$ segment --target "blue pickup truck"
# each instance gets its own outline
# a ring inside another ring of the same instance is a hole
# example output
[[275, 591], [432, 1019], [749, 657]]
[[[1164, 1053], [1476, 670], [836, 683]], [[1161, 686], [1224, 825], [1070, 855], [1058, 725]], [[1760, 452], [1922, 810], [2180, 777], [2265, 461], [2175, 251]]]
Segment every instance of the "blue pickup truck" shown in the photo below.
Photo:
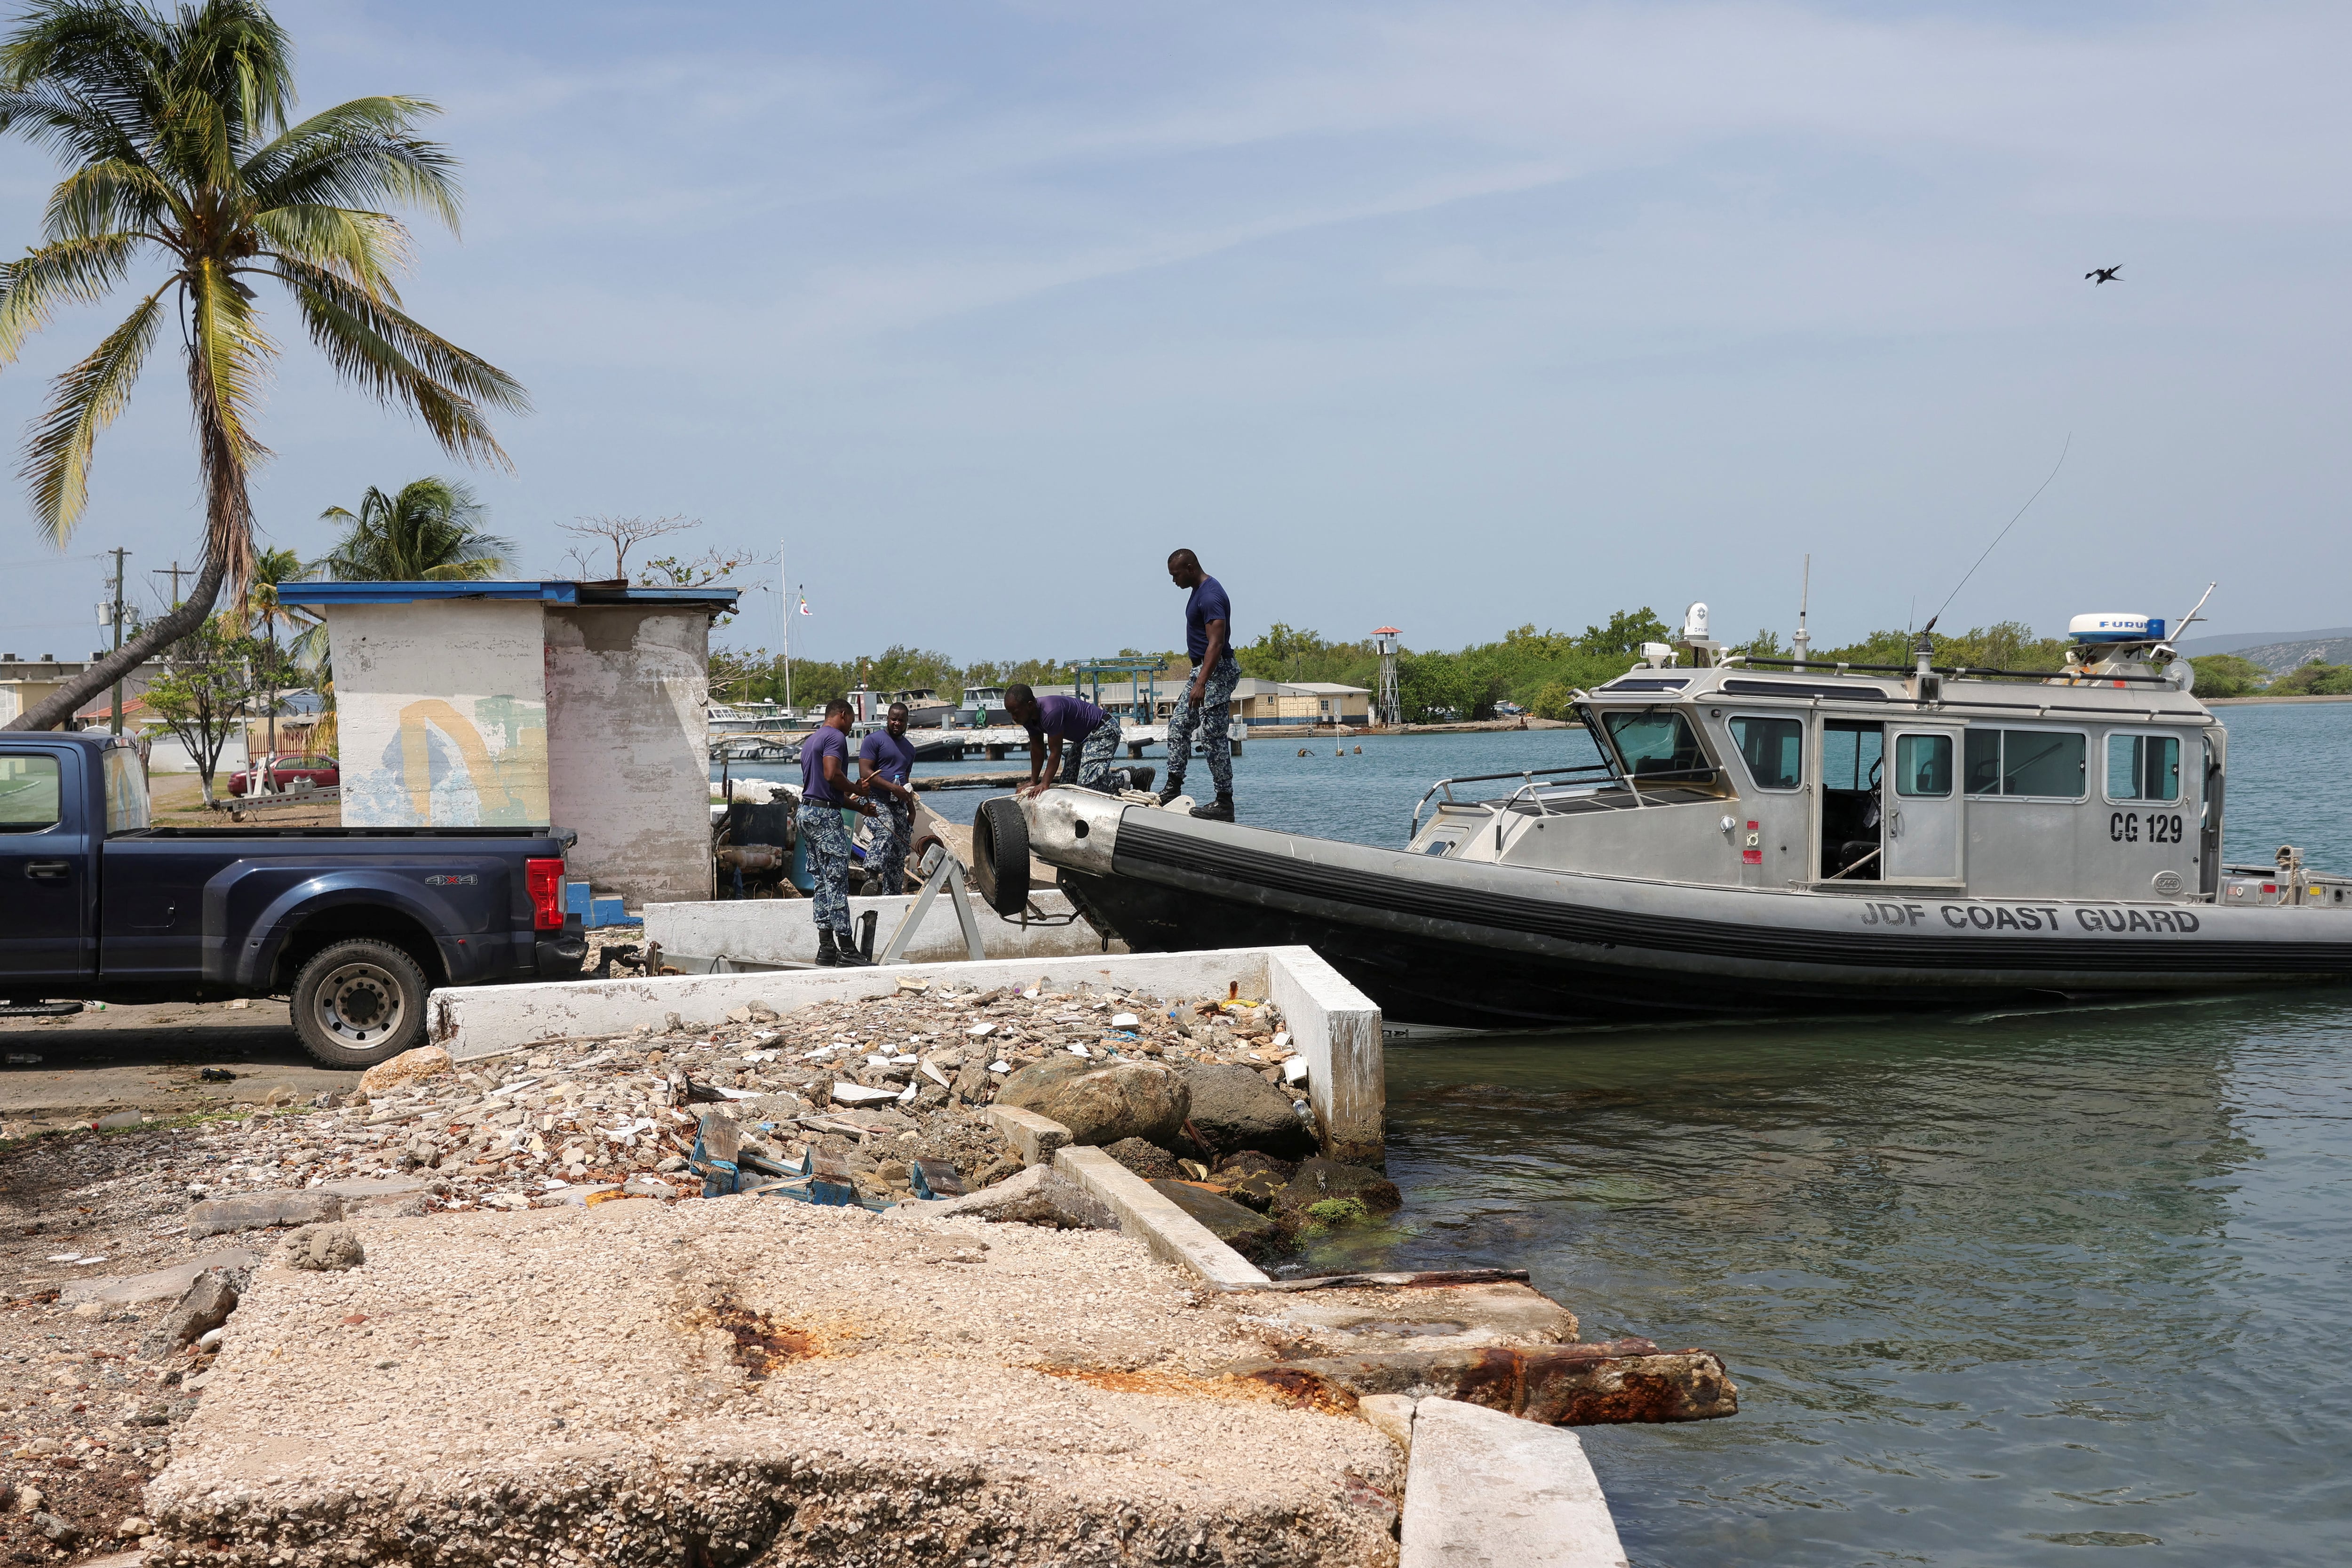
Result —
[[287, 995], [302, 1044], [322, 1064], [341, 1068], [370, 1065], [424, 1042], [427, 994], [433, 986], [578, 978], [587, 944], [562, 907], [567, 833], [496, 828], [162, 828], [150, 826], [145, 772], [129, 740], [79, 732], [0, 732], [0, 999], [81, 998], [130, 1003]]

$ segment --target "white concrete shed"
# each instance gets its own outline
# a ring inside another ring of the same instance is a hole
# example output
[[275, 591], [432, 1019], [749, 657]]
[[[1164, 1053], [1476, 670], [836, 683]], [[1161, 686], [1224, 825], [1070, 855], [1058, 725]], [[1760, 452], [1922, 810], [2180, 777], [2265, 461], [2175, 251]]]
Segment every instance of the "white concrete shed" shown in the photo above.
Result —
[[734, 610], [736, 589], [633, 587], [615, 583], [425, 581], [287, 584], [280, 600], [321, 610], [327, 623], [337, 708], [343, 822], [346, 826], [554, 826], [578, 834], [568, 869], [632, 906], [709, 897], [707, 651], [712, 617]]

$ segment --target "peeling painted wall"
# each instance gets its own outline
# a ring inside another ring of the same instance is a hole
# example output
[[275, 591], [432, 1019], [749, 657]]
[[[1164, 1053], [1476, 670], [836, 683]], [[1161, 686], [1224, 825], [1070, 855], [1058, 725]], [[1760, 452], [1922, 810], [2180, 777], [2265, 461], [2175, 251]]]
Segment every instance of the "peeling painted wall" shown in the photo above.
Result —
[[708, 613], [617, 606], [547, 607], [545, 613], [549, 797], [556, 824], [580, 836], [567, 860], [572, 874], [590, 878], [600, 894], [618, 894], [633, 909], [650, 902], [702, 900], [710, 897], [708, 734]]
[[336, 606], [328, 616], [330, 646], [336, 679], [343, 823], [348, 826], [544, 826], [550, 823], [548, 715], [541, 604], [476, 601]]

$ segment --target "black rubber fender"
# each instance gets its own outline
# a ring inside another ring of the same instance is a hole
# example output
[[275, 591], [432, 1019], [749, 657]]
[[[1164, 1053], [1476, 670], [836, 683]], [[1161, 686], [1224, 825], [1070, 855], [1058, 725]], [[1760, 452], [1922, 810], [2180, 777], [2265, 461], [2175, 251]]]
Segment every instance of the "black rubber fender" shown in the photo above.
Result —
[[972, 837], [973, 879], [979, 896], [1000, 916], [1010, 918], [1019, 914], [1029, 901], [1029, 842], [1025, 819], [1016, 798], [1000, 795], [982, 801], [975, 814]]

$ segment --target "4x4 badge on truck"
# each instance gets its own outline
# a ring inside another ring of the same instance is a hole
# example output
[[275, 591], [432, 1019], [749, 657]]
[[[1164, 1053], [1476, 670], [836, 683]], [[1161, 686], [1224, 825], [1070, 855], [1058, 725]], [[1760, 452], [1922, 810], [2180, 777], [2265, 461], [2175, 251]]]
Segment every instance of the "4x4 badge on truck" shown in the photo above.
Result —
[[479, 879], [478, 874], [438, 874], [423, 879], [427, 886], [478, 885]]

